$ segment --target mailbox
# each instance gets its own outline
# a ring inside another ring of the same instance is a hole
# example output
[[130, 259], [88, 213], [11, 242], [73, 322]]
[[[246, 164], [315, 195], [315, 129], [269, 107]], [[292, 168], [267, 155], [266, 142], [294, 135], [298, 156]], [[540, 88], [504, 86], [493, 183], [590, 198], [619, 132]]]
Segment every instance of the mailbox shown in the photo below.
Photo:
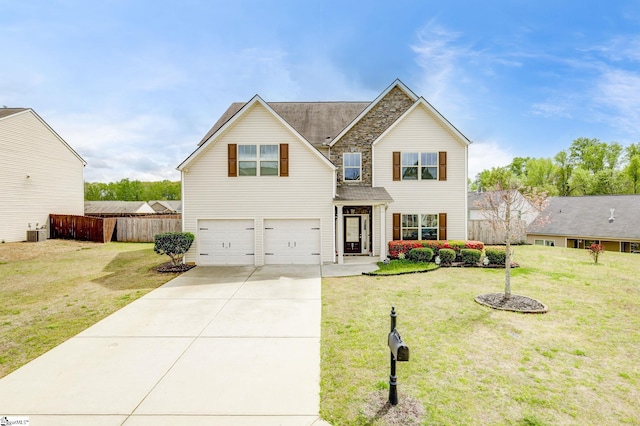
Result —
[[404, 344], [400, 335], [398, 331], [394, 328], [392, 332], [389, 333], [388, 340], [388, 345], [395, 360], [398, 361], [409, 361], [409, 347]]

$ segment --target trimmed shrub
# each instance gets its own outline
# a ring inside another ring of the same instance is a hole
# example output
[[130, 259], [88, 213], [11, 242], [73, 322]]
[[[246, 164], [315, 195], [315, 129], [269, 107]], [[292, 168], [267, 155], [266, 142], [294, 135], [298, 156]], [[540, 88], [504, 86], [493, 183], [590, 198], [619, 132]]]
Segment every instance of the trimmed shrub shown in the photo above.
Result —
[[470, 249], [474, 249], [482, 251], [484, 248], [484, 243], [477, 241], [461, 241], [453, 240], [449, 241], [445, 240], [395, 240], [389, 242], [389, 256], [392, 258], [398, 258], [399, 253], [404, 253], [406, 256], [410, 250], [415, 248], [426, 247], [432, 249], [435, 256], [439, 255], [439, 251], [444, 248], [449, 249], [453, 249], [457, 255], [462, 248]]
[[154, 238], [155, 240], [154, 251], [159, 254], [163, 255], [165, 254], [169, 256], [173, 265], [178, 266], [182, 261], [183, 256], [189, 249], [194, 240], [194, 234], [187, 232], [169, 232], [167, 233], [157, 234]]
[[479, 250], [471, 249], [462, 249], [461, 252], [461, 256], [462, 262], [466, 265], [475, 265], [480, 262], [481, 253]]
[[489, 259], [489, 263], [495, 265], [505, 265], [506, 259], [506, 254], [505, 250], [499, 249], [486, 249], [485, 252], [486, 257]]
[[452, 249], [447, 248], [443, 248], [439, 250], [440, 261], [441, 259], [441, 264], [446, 265], [451, 265], [452, 263], [455, 259], [456, 255], [454, 250]]
[[433, 257], [433, 250], [427, 247], [421, 248], [415, 248], [410, 250], [407, 258], [412, 261], [417, 262], [430, 262]]

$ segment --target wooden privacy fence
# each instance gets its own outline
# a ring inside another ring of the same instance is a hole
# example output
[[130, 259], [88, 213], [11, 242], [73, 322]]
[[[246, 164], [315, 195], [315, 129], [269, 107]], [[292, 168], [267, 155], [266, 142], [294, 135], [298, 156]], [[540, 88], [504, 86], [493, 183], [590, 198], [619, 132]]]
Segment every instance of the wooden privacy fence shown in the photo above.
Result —
[[181, 219], [133, 218], [117, 218], [116, 237], [117, 241], [122, 242], [154, 242], [155, 235], [167, 232], [180, 232], [182, 229]]
[[[487, 245], [504, 244], [505, 240], [504, 232], [502, 232], [497, 236], [490, 221], [486, 220], [468, 220], [468, 239], [470, 240], [481, 241]], [[518, 243], [526, 241], [526, 222], [522, 220], [513, 220], [511, 228], [515, 234], [515, 238], [511, 241]]]
[[69, 239], [90, 241], [106, 243], [110, 242], [116, 225], [116, 218], [101, 218], [70, 215], [58, 215], [50, 214], [50, 238]]

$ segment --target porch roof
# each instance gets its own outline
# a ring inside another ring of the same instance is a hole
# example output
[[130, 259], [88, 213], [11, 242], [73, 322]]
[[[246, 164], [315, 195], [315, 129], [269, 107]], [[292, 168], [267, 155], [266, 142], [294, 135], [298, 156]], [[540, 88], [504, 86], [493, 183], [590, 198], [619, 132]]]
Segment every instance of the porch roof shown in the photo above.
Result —
[[343, 205], [350, 204], [381, 204], [390, 203], [394, 201], [387, 191], [384, 187], [351, 186], [341, 186], [337, 188], [337, 193], [334, 199], [334, 204], [339, 204]]

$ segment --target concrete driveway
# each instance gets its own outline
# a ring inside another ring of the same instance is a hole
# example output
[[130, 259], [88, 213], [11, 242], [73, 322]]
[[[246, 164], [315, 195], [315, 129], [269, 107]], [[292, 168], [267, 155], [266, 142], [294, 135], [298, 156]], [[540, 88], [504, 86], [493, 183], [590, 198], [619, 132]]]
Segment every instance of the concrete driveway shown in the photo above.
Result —
[[319, 417], [321, 266], [205, 267], [200, 266], [176, 278], [0, 380], [0, 416], [27, 416], [33, 425], [159, 425], [316, 425], [325, 424]]

